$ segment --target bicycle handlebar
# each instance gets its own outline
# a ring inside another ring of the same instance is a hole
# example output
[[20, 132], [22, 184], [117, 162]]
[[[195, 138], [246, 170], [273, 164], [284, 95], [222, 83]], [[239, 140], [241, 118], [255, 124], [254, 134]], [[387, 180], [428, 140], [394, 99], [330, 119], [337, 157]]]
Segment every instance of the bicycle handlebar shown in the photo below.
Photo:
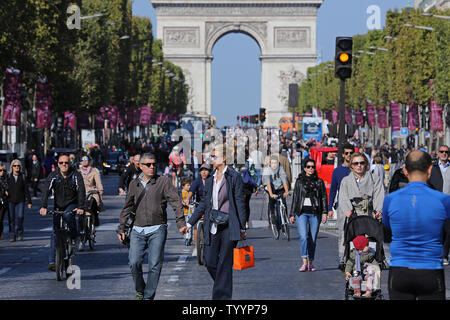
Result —
[[[67, 212], [65, 211], [53, 210], [49, 210], [48, 209], [47, 214], [54, 214], [52, 215], [63, 214]], [[75, 214], [75, 210], [71, 210], [73, 211], [69, 211], [69, 213], [74, 214]]]

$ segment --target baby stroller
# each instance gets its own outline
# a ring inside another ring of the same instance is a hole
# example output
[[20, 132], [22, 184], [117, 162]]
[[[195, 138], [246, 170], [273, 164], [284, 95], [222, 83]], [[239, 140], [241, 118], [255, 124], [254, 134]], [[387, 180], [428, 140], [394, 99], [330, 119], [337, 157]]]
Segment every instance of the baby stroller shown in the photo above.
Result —
[[[344, 256], [344, 261], [347, 261], [350, 255], [350, 244], [354, 238], [360, 235], [366, 235], [370, 242], [375, 242], [376, 244], [375, 259], [378, 263], [380, 267], [380, 271], [384, 269], [384, 252], [383, 248], [384, 236], [384, 232], [383, 225], [373, 217], [361, 215], [361, 216], [352, 215], [345, 224], [344, 235], [344, 243], [345, 247]], [[355, 297], [354, 294], [353, 279], [355, 276], [354, 274], [350, 279], [346, 281], [345, 292], [345, 300], [349, 300], [350, 296], [356, 299], [362, 299], [383, 300], [383, 297], [380, 284], [378, 284], [377, 289], [372, 291], [372, 297]], [[365, 275], [361, 273], [356, 275], [362, 279], [361, 284], [361, 293], [365, 292]]]

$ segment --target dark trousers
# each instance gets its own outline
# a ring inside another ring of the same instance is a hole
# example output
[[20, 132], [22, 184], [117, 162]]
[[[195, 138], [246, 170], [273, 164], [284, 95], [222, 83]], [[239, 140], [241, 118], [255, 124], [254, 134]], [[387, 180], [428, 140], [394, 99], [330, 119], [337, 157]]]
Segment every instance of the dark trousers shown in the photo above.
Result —
[[231, 300], [232, 296], [233, 281], [232, 279], [233, 257], [233, 249], [237, 246], [237, 241], [231, 241], [229, 227], [218, 227], [217, 234], [210, 234], [211, 244], [205, 246], [205, 263], [208, 271], [214, 281], [212, 296], [212, 300]]
[[41, 191], [38, 186], [39, 182], [39, 179], [38, 181], [34, 181], [33, 177], [31, 183], [32, 186], [33, 194], [34, 197], [37, 197], [37, 191], [41, 192]]
[[444, 259], [448, 259], [450, 244], [450, 220], [446, 220], [444, 228]]
[[252, 193], [245, 193], [244, 196], [245, 203], [246, 209], [246, 222], [249, 222], [250, 210], [250, 202], [252, 195]]
[[0, 206], [0, 237], [3, 233], [3, 221], [6, 214], [8, 214], [8, 219], [10, 219], [9, 216], [9, 206], [7, 202], [4, 203], [4, 204]]
[[412, 269], [401, 267], [390, 267], [389, 274], [389, 295], [391, 300], [445, 300], [445, 295], [446, 291], [445, 286], [444, 269]]
[[14, 233], [14, 237], [23, 233], [24, 229], [23, 224], [24, 226], [24, 218], [25, 202], [15, 203], [11, 203], [10, 201], [9, 206], [9, 214], [10, 232]]

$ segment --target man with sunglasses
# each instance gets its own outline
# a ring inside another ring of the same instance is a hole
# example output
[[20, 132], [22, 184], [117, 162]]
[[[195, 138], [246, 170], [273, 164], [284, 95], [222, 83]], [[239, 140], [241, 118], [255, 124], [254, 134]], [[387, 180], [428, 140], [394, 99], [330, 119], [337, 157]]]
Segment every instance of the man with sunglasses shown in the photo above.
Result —
[[[181, 234], [185, 232], [186, 224], [181, 200], [169, 177], [157, 175], [156, 155], [149, 153], [145, 153], [140, 158], [140, 166], [142, 173], [130, 183], [125, 205], [120, 214], [120, 223], [117, 230], [119, 239], [122, 243], [125, 239], [125, 224], [132, 211], [135, 210], [135, 218], [133, 228], [130, 236], [129, 263], [136, 291], [136, 300], [154, 300], [164, 258], [164, 248], [167, 236], [167, 202], [169, 202], [175, 213], [177, 226]], [[146, 251], [148, 255], [148, 270], [147, 284], [144, 280], [142, 266]], [[144, 194], [137, 208], [134, 208], [137, 200], [144, 191]]]
[[448, 160], [449, 152], [449, 147], [445, 145], [441, 145], [438, 150], [438, 158], [437, 162], [433, 164], [432, 170], [430, 178], [429, 183], [433, 188], [439, 191], [443, 192], [444, 186], [449, 185], [450, 181], [445, 182], [444, 176], [449, 176], [445, 174], [450, 164]]
[[[58, 155], [57, 162], [58, 166], [58, 170], [51, 172], [45, 182], [42, 194], [40, 214], [43, 216], [47, 215], [48, 199], [52, 190], [54, 195], [54, 209], [60, 211], [64, 211], [64, 219], [68, 225], [73, 248], [76, 248], [76, 241], [78, 237], [77, 225], [75, 217], [72, 212], [76, 211], [77, 214], [83, 214], [85, 201], [85, 188], [83, 178], [80, 173], [71, 166], [69, 155], [63, 153]], [[49, 257], [49, 269], [54, 271], [54, 261], [55, 255], [54, 234], [55, 226], [58, 222], [57, 217], [53, 217], [53, 233], [51, 239]]]

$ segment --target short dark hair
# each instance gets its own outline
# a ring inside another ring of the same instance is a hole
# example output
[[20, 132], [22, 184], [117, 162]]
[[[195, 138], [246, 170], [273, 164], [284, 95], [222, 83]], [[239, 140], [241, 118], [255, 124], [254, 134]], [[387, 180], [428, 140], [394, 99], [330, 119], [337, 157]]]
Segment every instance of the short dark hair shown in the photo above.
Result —
[[427, 153], [422, 151], [418, 151], [416, 152], [410, 152], [406, 158], [405, 165], [405, 167], [408, 173], [411, 173], [415, 171], [419, 171], [423, 173], [426, 173], [429, 168], [432, 164], [432, 160], [431, 156]]
[[342, 151], [344, 152], [345, 149], [351, 149], [354, 153], [355, 151], [355, 147], [352, 145], [348, 143], [347, 143], [343, 145]]
[[56, 159], [58, 162], [61, 156], [65, 156], [69, 157], [69, 153], [61, 152], [63, 153], [59, 153], [57, 156], [57, 159]]
[[183, 186], [187, 184], [191, 184], [191, 179], [189, 178], [183, 178], [181, 181], [181, 186]]

